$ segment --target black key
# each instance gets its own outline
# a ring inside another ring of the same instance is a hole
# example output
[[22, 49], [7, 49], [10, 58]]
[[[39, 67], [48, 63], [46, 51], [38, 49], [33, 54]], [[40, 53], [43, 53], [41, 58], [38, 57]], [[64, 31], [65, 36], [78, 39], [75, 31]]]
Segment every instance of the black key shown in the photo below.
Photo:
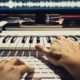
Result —
[[6, 36], [3, 40], [2, 43], [6, 43], [10, 38], [10, 36]]
[[74, 41], [78, 41], [78, 39], [74, 36], [69, 36], [70, 38], [71, 40], [71, 37]]
[[44, 56], [41, 51], [37, 51], [38, 55], [38, 58], [42, 58], [42, 56]]
[[17, 55], [15, 56], [22, 56], [23, 51], [18, 51]]
[[17, 37], [18, 36], [13, 36], [10, 42], [10, 43], [14, 43], [16, 41]]
[[[2, 54], [3, 50], [0, 50], [0, 57], [2, 57]], [[4, 52], [5, 52], [5, 51], [4, 50]]]
[[79, 42], [80, 40], [80, 36], [74, 36], [76, 37]]
[[22, 43], [25, 43], [27, 39], [27, 37], [25, 35], [22, 40]]
[[38, 35], [37, 39], [37, 43], [40, 43], [40, 37]]
[[0, 50], [0, 55], [2, 51], [3, 50]]
[[2, 57], [6, 57], [8, 55], [9, 51], [5, 51], [2, 56]]
[[8, 55], [10, 56], [14, 56], [16, 52], [17, 51], [12, 50], [14, 51], [10, 51], [12, 52]]
[[63, 36], [66, 38], [68, 38], [68, 36]]
[[51, 43], [51, 40], [49, 36], [46, 37], [48, 43]]
[[24, 50], [24, 55], [22, 56], [27, 56], [28, 57], [29, 56], [29, 52], [31, 51], [27, 50], [25, 52]]
[[52, 37], [58, 39], [58, 36], [54, 36]]
[[33, 37], [31, 35], [29, 42], [29, 43], [33, 43]]
[[75, 36], [80, 38], [80, 35], [77, 35]]
[[30, 57], [31, 56], [37, 57], [36, 56], [36, 50], [35, 50], [31, 51]]

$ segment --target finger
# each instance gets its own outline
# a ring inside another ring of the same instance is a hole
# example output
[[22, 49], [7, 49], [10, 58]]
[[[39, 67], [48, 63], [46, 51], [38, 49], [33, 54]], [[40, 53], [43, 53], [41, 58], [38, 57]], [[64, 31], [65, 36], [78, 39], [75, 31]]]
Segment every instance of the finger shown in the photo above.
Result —
[[52, 50], [52, 51], [51, 53], [51, 50], [50, 50], [43, 46], [39, 45], [37, 45], [37, 48], [39, 48], [39, 50], [43, 52], [44, 56], [45, 54], [48, 59], [51, 58], [53, 59], [50, 59], [50, 61], [55, 60], [59, 60], [61, 58], [61, 54], [59, 53], [53, 53], [56, 52]]
[[1, 60], [0, 63], [0, 70], [2, 70], [4, 65], [9, 61], [7, 60]]
[[32, 80], [41, 80], [41, 78], [32, 78]]
[[5, 64], [9, 61], [7, 60], [1, 60], [0, 63], [0, 70], [4, 69], [3, 68], [4, 65], [5, 67]]
[[67, 38], [67, 40], [72, 42], [73, 44], [75, 42], [74, 39], [70, 38]]
[[61, 40], [55, 39], [52, 41], [52, 45], [53, 44], [60, 41]]
[[79, 44], [79, 50], [80, 48], [80, 42], [78, 42]]
[[57, 39], [60, 40], [64, 40], [67, 39], [63, 36], [57, 36]]
[[[73, 39], [67, 38], [67, 41], [66, 41], [68, 43], [68, 45], [70, 45], [71, 49], [72, 47], [75, 47], [75, 41], [72, 40]], [[71, 45], [70, 44], [71, 44]]]
[[[59, 63], [58, 62], [59, 58], [55, 55], [56, 56], [51, 55], [53, 56], [48, 56], [48, 58], [49, 62], [56, 66], [59, 66], [61, 64]], [[53, 58], [56, 57], [57, 57], [57, 59]]]
[[57, 36], [57, 38], [53, 40], [52, 44], [57, 43], [61, 44], [62, 42], [66, 41], [66, 38], [63, 36]]
[[77, 41], [75, 41], [75, 45], [79, 46], [80, 43]]
[[54, 39], [51, 45], [49, 52], [51, 51], [52, 52], [56, 50], [59, 50], [60, 48], [61, 43], [62, 41], [55, 38]]
[[19, 70], [20, 73], [23, 74], [27, 72], [28, 73], [34, 72], [35, 68], [27, 66], [28, 65], [22, 65], [18, 66], [13, 66], [18, 70]]
[[41, 51], [45, 54], [49, 54], [51, 51], [47, 48], [42, 45], [39, 44], [34, 47], [39, 51]]
[[21, 59], [16, 58], [13, 58], [9, 60], [8, 63], [12, 65], [21, 65], [25, 63], [20, 60]]
[[51, 39], [51, 44], [53, 44], [57, 39], [54, 37], [55, 38]]
[[7, 60], [1, 60], [0, 62], [1, 64], [5, 64], [9, 61]]
[[74, 48], [76, 49], [73, 49], [77, 51], [76, 52], [80, 50], [80, 43], [77, 41], [74, 42]]
[[[60, 40], [55, 41], [60, 44], [58, 45], [62, 45], [63, 49], [66, 45], [67, 48], [69, 48], [71, 47], [72, 49], [74, 42], [75, 41], [73, 41], [69, 38], [65, 38], [64, 36], [60, 36]], [[70, 46], [70, 44], [71, 44], [71, 45]]]

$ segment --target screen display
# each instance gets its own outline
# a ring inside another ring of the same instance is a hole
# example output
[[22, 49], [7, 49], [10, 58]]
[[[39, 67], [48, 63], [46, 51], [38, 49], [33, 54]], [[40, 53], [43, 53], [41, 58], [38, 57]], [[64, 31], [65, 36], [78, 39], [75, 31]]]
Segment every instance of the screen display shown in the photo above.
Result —
[[44, 10], [56, 9], [54, 10], [61, 9], [80, 9], [80, 0], [0, 0], [0, 10], [38, 10], [36, 9], [40, 10], [39, 9], [43, 10], [46, 9]]

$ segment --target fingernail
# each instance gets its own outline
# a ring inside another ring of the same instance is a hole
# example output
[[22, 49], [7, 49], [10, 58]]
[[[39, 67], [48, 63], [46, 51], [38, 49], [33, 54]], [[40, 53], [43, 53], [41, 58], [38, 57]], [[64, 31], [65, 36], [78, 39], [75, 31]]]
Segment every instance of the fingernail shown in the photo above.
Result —
[[35, 68], [34, 67], [30, 67], [30, 72], [34, 72], [35, 70]]

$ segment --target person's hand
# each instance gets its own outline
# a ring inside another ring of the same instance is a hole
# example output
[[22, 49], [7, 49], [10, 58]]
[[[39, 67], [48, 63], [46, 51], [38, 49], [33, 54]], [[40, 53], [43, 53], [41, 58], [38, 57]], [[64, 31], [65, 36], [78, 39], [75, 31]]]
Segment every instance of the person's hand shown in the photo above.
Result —
[[[13, 58], [9, 60], [4, 60], [0, 61], [0, 80], [20, 80], [23, 75], [23, 74], [27, 72], [28, 73], [34, 72], [34, 68], [30, 67], [27, 65], [26, 65], [20, 60], [16, 58]], [[37, 79], [32, 79], [35, 80], [39, 80]]]
[[71, 75], [72, 75], [78, 80], [80, 80], [80, 44], [79, 46], [80, 43], [78, 42], [76, 42], [72, 40], [69, 38], [66, 39], [65, 37], [61, 36], [62, 37], [58, 37], [60, 38], [58, 39], [53, 40], [52, 44], [49, 50], [48, 48], [47, 48], [39, 44], [35, 46], [37, 50], [42, 51], [42, 52], [48, 59], [51, 63], [57, 66], [61, 66], [65, 68], [67, 71], [71, 73]]

